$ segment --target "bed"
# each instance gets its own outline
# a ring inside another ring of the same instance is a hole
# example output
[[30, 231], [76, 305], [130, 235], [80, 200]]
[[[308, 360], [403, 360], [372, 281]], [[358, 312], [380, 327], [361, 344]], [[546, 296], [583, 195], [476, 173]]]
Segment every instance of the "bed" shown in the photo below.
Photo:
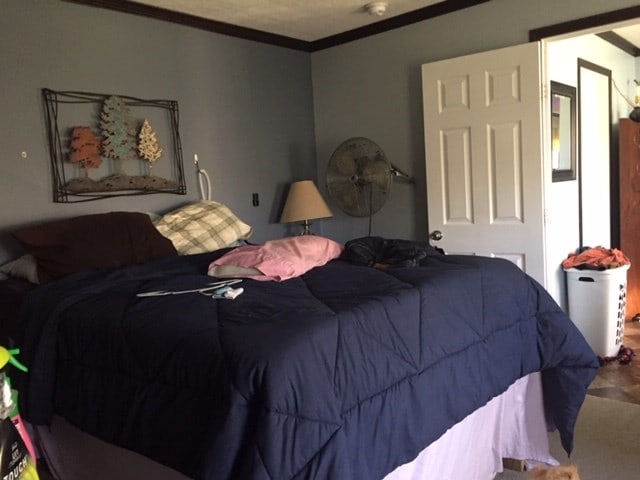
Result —
[[[166, 478], [226, 479], [280, 479], [427, 478], [434, 456], [446, 464], [474, 457], [456, 446], [472, 431], [495, 431], [508, 456], [551, 463], [544, 437], [547, 427], [558, 428], [565, 450], [572, 450], [574, 426], [587, 389], [598, 368], [597, 358], [577, 329], [541, 286], [508, 261], [481, 257], [429, 254], [416, 263], [376, 269], [340, 255], [281, 282], [242, 278], [242, 294], [233, 299], [212, 297], [198, 292], [217, 279], [206, 274], [211, 265], [242, 246], [202, 247], [200, 253], [172, 252], [166, 230], [158, 239], [144, 220], [144, 233], [100, 228], [94, 244], [65, 233], [52, 248], [50, 232], [17, 232], [22, 244], [36, 259], [40, 276], [49, 279], [28, 292], [20, 322], [19, 344], [30, 374], [19, 378], [21, 414], [46, 437], [61, 421], [93, 438], [167, 469]], [[92, 260], [109, 265], [89, 269], [59, 260], [60, 241], [93, 246]], [[98, 245], [105, 242], [137, 250], [123, 261], [108, 259]], [[488, 472], [468, 473], [464, 478], [492, 478]], [[139, 296], [151, 292], [174, 292], [166, 295]], [[121, 237], [104, 239], [107, 230]]]

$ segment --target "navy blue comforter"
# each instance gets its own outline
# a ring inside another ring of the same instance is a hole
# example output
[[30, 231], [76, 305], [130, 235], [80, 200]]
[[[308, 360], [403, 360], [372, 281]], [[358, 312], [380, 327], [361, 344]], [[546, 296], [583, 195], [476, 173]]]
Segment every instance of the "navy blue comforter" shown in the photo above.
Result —
[[430, 256], [422, 266], [379, 270], [338, 260], [282, 283], [243, 280], [244, 293], [234, 300], [214, 300], [198, 293], [146, 298], [136, 297], [137, 292], [199, 288], [213, 280], [205, 275], [208, 263], [223, 252], [209, 254], [172, 258], [110, 272], [78, 274], [33, 290], [24, 319], [23, 361], [31, 367], [21, 389], [21, 414], [34, 423], [49, 423], [54, 413], [100, 438], [141, 453], [197, 479], [377, 479], [416, 456], [418, 452], [460, 420], [528, 373], [542, 370], [547, 411], [562, 436], [565, 449], [571, 450], [574, 425], [588, 386], [598, 369], [597, 358], [573, 324], [541, 287], [508, 261], [478, 257]]

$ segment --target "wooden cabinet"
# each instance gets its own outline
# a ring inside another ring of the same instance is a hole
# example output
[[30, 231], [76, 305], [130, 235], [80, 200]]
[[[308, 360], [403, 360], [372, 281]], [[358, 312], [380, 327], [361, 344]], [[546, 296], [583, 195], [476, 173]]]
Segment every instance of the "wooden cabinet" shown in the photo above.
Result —
[[619, 176], [620, 208], [620, 249], [631, 259], [631, 267], [628, 271], [627, 282], [627, 300], [626, 315], [627, 319], [640, 314], [640, 123], [622, 117], [619, 121]]

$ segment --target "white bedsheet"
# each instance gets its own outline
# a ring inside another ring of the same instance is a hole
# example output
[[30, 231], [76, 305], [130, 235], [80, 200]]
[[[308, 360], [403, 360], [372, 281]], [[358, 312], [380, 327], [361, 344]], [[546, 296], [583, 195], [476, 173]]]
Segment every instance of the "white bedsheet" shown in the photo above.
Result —
[[543, 403], [541, 380], [540, 373], [534, 373], [518, 380], [503, 394], [495, 398], [454, 426], [435, 442], [421, 452], [413, 462], [401, 466], [386, 476], [384, 480], [425, 480], [429, 479], [446, 480], [492, 480], [498, 472], [503, 472], [502, 458], [510, 458], [525, 460], [531, 466], [542, 463], [553, 465], [559, 464], [549, 453], [549, 445]]

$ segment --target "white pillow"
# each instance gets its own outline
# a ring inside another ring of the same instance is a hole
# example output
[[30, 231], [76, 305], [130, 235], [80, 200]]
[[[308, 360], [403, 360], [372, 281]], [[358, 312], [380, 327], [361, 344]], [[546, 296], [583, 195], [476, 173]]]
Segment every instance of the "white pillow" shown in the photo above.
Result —
[[13, 277], [28, 281], [35, 284], [39, 284], [39, 281], [37, 271], [37, 265], [35, 257], [30, 254], [26, 254], [14, 260], [0, 266], [0, 272], [12, 277]]

